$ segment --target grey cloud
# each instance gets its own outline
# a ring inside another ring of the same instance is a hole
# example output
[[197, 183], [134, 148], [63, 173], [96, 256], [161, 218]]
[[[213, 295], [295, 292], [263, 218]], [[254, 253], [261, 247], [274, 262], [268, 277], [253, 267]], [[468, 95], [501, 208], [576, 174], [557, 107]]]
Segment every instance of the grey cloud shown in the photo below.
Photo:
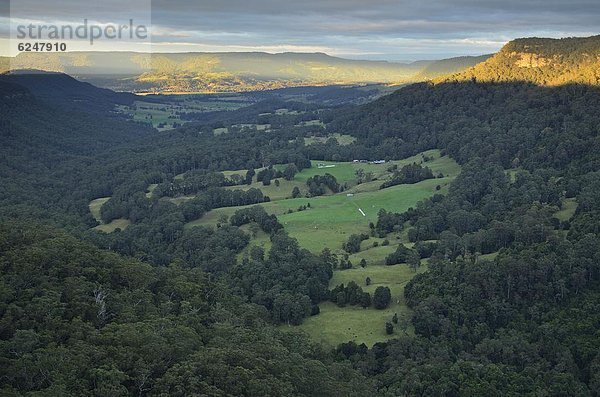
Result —
[[[203, 0], [194, 2], [182, 0], [154, 0], [151, 7], [153, 27], [157, 33], [153, 35], [153, 42], [170, 43], [184, 42], [188, 45], [222, 46], [224, 51], [234, 47], [250, 47], [299, 46], [328, 48], [339, 54], [348, 53], [356, 56], [376, 54], [379, 58], [395, 59], [407, 55], [434, 57], [488, 52], [497, 50], [502, 42], [516, 37], [582, 35], [597, 32], [600, 25], [600, 1], [596, 0], [519, 0], [432, 0], [306, 0], [302, 1], [282, 0]], [[90, 1], [62, 0], [51, 5], [41, 0], [18, 0], [20, 4], [29, 3], [27, 10], [32, 18], [39, 17], [61, 20], [92, 14], [98, 18], [109, 18], [148, 11], [150, 0], [117, 1]], [[137, 11], [132, 5], [135, 1], [139, 1]]]

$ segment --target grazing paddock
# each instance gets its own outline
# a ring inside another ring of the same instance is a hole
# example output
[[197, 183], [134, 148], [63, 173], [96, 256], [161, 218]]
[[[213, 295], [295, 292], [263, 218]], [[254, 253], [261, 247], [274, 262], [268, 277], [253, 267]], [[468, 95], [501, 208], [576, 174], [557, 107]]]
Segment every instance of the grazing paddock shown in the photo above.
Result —
[[[369, 222], [377, 222], [377, 212], [382, 208], [394, 212], [402, 212], [415, 205], [419, 201], [436, 193], [444, 193], [450, 183], [460, 171], [460, 166], [448, 157], [441, 157], [438, 150], [430, 150], [422, 154], [432, 159], [425, 163], [436, 174], [441, 172], [445, 177], [426, 180], [415, 184], [399, 185], [379, 190], [381, 184], [390, 174], [388, 169], [391, 164], [403, 165], [421, 161], [421, 154], [406, 159], [383, 164], [313, 161], [313, 166], [298, 173], [292, 181], [286, 181], [280, 177], [280, 187], [275, 186], [274, 180], [268, 187], [256, 182], [249, 186], [261, 189], [273, 201], [261, 204], [267, 212], [277, 215], [279, 220], [291, 236], [298, 239], [300, 245], [314, 252], [318, 252], [327, 247], [333, 250], [341, 250], [343, 244], [351, 234], [369, 232]], [[356, 183], [356, 170], [361, 169], [373, 172], [380, 180], [361, 184], [341, 193], [318, 197], [290, 199], [293, 186], [299, 187], [302, 194], [306, 193], [306, 180], [312, 176], [329, 173], [335, 176], [340, 183]], [[214, 224], [221, 214], [232, 215], [238, 208], [222, 208], [211, 211], [201, 219], [188, 223], [187, 227], [205, 224]], [[235, 173], [245, 175], [245, 170], [225, 172], [227, 176]], [[183, 197], [170, 200], [174, 202], [182, 202], [190, 197]], [[229, 188], [245, 190], [250, 187], [246, 185]], [[311, 208], [298, 212], [298, 208], [305, 205]], [[277, 169], [283, 169], [284, 165], [278, 165]], [[323, 168], [318, 168], [318, 164], [322, 164]], [[350, 197], [346, 193], [353, 193]]]
[[[405, 165], [415, 163], [420, 163], [423, 157], [419, 154], [402, 160], [392, 161], [381, 164], [346, 162], [320, 161], [312, 160], [312, 167], [304, 170], [297, 174], [294, 180], [305, 182], [311, 177], [315, 175], [324, 175], [328, 173], [334, 176], [340, 184], [346, 183], [351, 186], [355, 186], [359, 191], [372, 190], [377, 190], [382, 183], [392, 175], [388, 170], [391, 165], [396, 165], [400, 168]], [[423, 154], [433, 159], [421, 164], [430, 168], [436, 176], [440, 171], [445, 177], [454, 178], [460, 171], [460, 166], [453, 160], [447, 156], [441, 157], [438, 150], [431, 150], [421, 153]], [[366, 173], [371, 172], [373, 177], [379, 179], [375, 181], [364, 183], [361, 190], [358, 187], [356, 172], [361, 169]]]
[[[389, 211], [402, 212], [415, 205], [419, 201], [434, 194], [440, 179], [432, 179], [409, 185], [400, 185], [380, 190], [370, 192], [358, 193], [351, 197], [341, 194], [308, 198], [303, 198], [280, 200], [259, 204], [264, 207], [267, 212], [277, 215], [279, 220], [291, 236], [298, 239], [301, 246], [317, 253], [327, 247], [338, 251], [351, 234], [369, 232], [369, 222], [377, 222], [377, 212], [382, 208]], [[201, 224], [215, 224], [221, 214], [231, 215], [238, 209], [243, 207], [213, 209], [200, 219], [187, 224], [188, 227]], [[309, 209], [302, 211], [298, 211], [298, 207], [311, 204]], [[359, 208], [364, 211], [365, 217], [359, 212]]]
[[[405, 333], [412, 334], [413, 330], [410, 324], [411, 311], [406, 305], [404, 299], [404, 286], [416, 273], [412, 272], [406, 265], [396, 265], [394, 266], [368, 266], [364, 268], [357, 268], [334, 272], [334, 276], [330, 282], [330, 288], [353, 281], [357, 283], [363, 290], [372, 294], [378, 286], [386, 286], [390, 288], [392, 295], [391, 302], [387, 309], [379, 310], [372, 307], [365, 309], [359, 306], [351, 306], [339, 307], [335, 304], [330, 302], [324, 302], [320, 304], [320, 314], [306, 319], [300, 326], [291, 329], [304, 331], [314, 340], [320, 342], [328, 347], [334, 347], [343, 342], [353, 341], [359, 344], [364, 343], [371, 348], [376, 342], [381, 342]], [[395, 331], [393, 335], [387, 335], [385, 331], [385, 323], [391, 320], [395, 312], [399, 318], [399, 323], [394, 325]], [[365, 285], [366, 276], [372, 279], [370, 287]], [[417, 272], [423, 272], [426, 268], [422, 266]], [[284, 325], [282, 329], [291, 328]]]

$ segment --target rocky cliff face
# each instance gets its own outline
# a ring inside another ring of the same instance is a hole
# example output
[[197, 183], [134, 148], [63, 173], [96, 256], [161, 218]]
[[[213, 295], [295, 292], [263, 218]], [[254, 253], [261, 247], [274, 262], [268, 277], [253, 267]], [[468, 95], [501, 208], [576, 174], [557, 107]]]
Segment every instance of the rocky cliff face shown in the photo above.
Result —
[[586, 38], [547, 39], [532, 38], [520, 39], [509, 42], [495, 55], [486, 61], [466, 70], [445, 78], [438, 79], [437, 81], [453, 81], [474, 80], [482, 82], [500, 82], [523, 81], [541, 85], [557, 85], [573, 83], [593, 85], [600, 85], [600, 35]]

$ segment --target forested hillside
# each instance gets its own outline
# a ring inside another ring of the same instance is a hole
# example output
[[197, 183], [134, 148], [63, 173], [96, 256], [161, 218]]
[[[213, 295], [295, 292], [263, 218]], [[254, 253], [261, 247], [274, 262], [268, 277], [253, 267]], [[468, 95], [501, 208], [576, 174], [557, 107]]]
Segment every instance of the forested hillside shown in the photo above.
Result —
[[0, 187], [3, 217], [27, 217], [54, 218], [62, 225], [88, 225], [94, 222], [86, 208], [96, 189], [90, 189], [90, 185], [106, 186], [106, 181], [90, 179], [91, 159], [103, 151], [123, 143], [142, 138], [152, 133], [148, 127], [117, 120], [105, 113], [101, 106], [91, 113], [78, 110], [71, 95], [55, 94], [60, 97], [54, 102], [46, 102], [44, 96], [36, 97], [23, 86], [13, 83], [11, 78], [2, 78], [0, 82], [0, 108], [2, 112], [0, 135], [2, 139], [0, 173], [2, 180]]
[[31, 70], [21, 70], [0, 75], [0, 81], [12, 82], [26, 88], [39, 99], [51, 105], [67, 110], [77, 109], [95, 113], [108, 113], [114, 110], [115, 105], [131, 105], [136, 98], [135, 94], [119, 93], [106, 89], [98, 88], [88, 83], [80, 82], [69, 76], [61, 73], [53, 73]]
[[[333, 115], [328, 126], [333, 131], [351, 131], [365, 146], [379, 146], [381, 141], [398, 142], [409, 152], [435, 147], [443, 148], [464, 167], [460, 176], [453, 182], [448, 195], [425, 200], [414, 209], [400, 215], [381, 211], [376, 228], [383, 233], [406, 229], [409, 239], [419, 245], [436, 240], [429, 271], [412, 279], [404, 293], [413, 314], [416, 338], [402, 338], [367, 350], [351, 343], [340, 347], [339, 352], [353, 361], [363, 373], [381, 380], [385, 392], [396, 395], [451, 395], [455, 394], [508, 395], [546, 394], [551, 395], [597, 395], [600, 383], [598, 379], [599, 347], [597, 309], [600, 277], [598, 227], [600, 223], [598, 200], [600, 153], [599, 124], [600, 90], [594, 85], [566, 85], [552, 88], [517, 82], [485, 83], [478, 76], [495, 76], [494, 57], [477, 69], [477, 78], [463, 82], [413, 85], [359, 109]], [[522, 76], [520, 67], [512, 65], [503, 71], [506, 80]], [[559, 216], [560, 208], [575, 200], [578, 208], [568, 217]], [[514, 45], [509, 44], [496, 59]], [[568, 69], [564, 63], [554, 67]]]
[[301, 336], [277, 332], [266, 324], [268, 317], [256, 306], [247, 304], [231, 293], [225, 285], [214, 281], [198, 268], [189, 268], [182, 262], [175, 262], [167, 267], [158, 267], [102, 251], [61, 232], [37, 225], [3, 222], [0, 228], [0, 289], [2, 293], [0, 333], [0, 389], [3, 395], [42, 394], [47, 395], [145, 395], [294, 396], [298, 395], [347, 396], [364, 396], [372, 392], [369, 382], [349, 368], [347, 364], [333, 362], [331, 354], [323, 351]]

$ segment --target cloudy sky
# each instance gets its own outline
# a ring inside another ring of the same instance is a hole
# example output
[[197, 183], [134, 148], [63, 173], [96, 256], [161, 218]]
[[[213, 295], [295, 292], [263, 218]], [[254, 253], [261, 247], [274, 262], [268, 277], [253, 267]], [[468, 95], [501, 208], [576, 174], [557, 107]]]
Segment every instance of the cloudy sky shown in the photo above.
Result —
[[[118, 23], [130, 18], [144, 22], [151, 20], [152, 47], [147, 42], [117, 43], [113, 42], [99, 43], [93, 50], [123, 49], [148, 50], [163, 52], [208, 51], [324, 52], [332, 55], [361, 59], [405, 60], [434, 59], [462, 55], [478, 55], [496, 51], [507, 41], [514, 38], [532, 36], [547, 37], [585, 36], [600, 34], [600, 0], [590, 0], [362, 0], [202, 0], [198, 1], [172, 0], [85, 1], [77, 0], [13, 0], [12, 5], [6, 0], [0, 0], [0, 35], [4, 54], [15, 51], [9, 41], [11, 25], [28, 21], [49, 24], [77, 24], [85, 18], [103, 24]], [[69, 49], [91, 49], [78, 47], [75, 42]]]

